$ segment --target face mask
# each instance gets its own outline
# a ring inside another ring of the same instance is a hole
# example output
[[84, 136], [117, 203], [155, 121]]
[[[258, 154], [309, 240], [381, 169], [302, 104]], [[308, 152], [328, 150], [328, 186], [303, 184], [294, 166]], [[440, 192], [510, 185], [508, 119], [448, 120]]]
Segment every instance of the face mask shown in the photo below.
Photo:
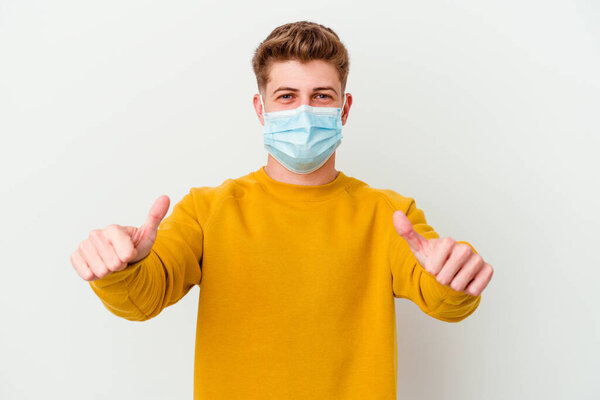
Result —
[[264, 147], [282, 165], [292, 172], [302, 174], [313, 172], [322, 166], [329, 158], [341, 143], [342, 133], [341, 109], [333, 107], [314, 107], [307, 105], [302, 105], [294, 109], [263, 113], [264, 125]]

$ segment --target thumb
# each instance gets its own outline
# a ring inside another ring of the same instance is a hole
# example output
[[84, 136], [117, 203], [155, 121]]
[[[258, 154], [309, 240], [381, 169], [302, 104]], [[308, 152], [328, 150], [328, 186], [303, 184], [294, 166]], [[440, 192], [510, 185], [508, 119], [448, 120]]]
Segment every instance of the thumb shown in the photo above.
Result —
[[410, 221], [407, 217], [403, 212], [398, 210], [394, 212], [393, 217], [393, 223], [396, 230], [400, 236], [404, 238], [407, 242], [413, 253], [417, 252], [423, 255], [426, 255], [426, 250], [428, 247], [428, 240], [416, 232], [413, 227]]
[[169, 197], [165, 195], [161, 195], [156, 199], [149, 212], [147, 218], [145, 222], [140, 228], [135, 231], [135, 236], [132, 241], [136, 244], [140, 242], [144, 236], [149, 236], [154, 237], [160, 223], [166, 214], [169, 208], [170, 202]]
[[156, 231], [160, 223], [165, 216], [169, 208], [170, 202], [169, 197], [165, 195], [161, 195], [156, 199], [149, 212], [147, 219], [144, 224], [143, 230], [152, 231]]

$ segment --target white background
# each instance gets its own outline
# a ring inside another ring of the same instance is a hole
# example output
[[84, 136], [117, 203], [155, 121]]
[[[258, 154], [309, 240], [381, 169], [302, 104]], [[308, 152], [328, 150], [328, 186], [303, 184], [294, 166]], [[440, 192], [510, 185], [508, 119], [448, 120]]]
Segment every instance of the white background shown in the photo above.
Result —
[[434, 320], [408, 300], [397, 300], [398, 330], [398, 399], [599, 399], [600, 392], [595, 381], [600, 370], [600, 278], [598, 257], [600, 142], [600, 6], [595, 1], [370, 1], [355, 5], [348, 1], [250, 2], [184, 1], [0, 1], [0, 175], [2, 277], [0, 295], [0, 399], [191, 399], [198, 287], [153, 319], [140, 324], [112, 316], [70, 265], [70, 255], [92, 230], [112, 223], [141, 226], [153, 201], [162, 193], [171, 196], [171, 208], [193, 186], [212, 186], [255, 170], [266, 162], [260, 125], [250, 104], [256, 85], [249, 61], [257, 45], [279, 24], [306, 19], [334, 28], [350, 51], [351, 65], [347, 89], [355, 98], [337, 157], [337, 168], [376, 187], [392, 189], [415, 200], [439, 235], [469, 241], [496, 270], [476, 313], [457, 325]]

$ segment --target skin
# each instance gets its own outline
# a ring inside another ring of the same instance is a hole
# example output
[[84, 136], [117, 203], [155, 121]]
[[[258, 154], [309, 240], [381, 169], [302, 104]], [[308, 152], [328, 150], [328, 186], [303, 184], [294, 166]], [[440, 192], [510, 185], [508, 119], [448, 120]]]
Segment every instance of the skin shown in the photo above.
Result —
[[123, 226], [112, 224], [103, 229], [93, 229], [87, 238], [81, 242], [78, 247], [71, 255], [71, 262], [74, 268], [81, 278], [86, 281], [94, 281], [110, 274], [125, 269], [127, 265], [145, 258], [150, 252], [156, 238], [158, 227], [161, 221], [165, 216], [169, 208], [170, 200], [168, 196], [162, 194], [155, 201], [144, 224], [139, 227]]
[[[162, 194], [155, 200], [143, 225], [139, 227], [123, 226], [112, 224], [103, 229], [94, 229], [71, 255], [71, 263], [81, 278], [87, 281], [93, 281], [125, 268], [130, 264], [145, 258], [150, 252], [156, 238], [158, 226], [169, 210], [170, 198]], [[350, 93], [343, 93], [341, 81], [334, 66], [322, 60], [315, 60], [303, 63], [295, 60], [274, 62], [270, 67], [269, 78], [264, 88], [260, 88], [266, 112], [293, 109], [304, 104], [319, 107], [342, 107], [342, 125], [346, 124], [353, 100]], [[477, 296], [486, 288], [493, 275], [493, 268], [468, 246], [448, 237], [428, 240], [415, 231], [403, 211], [395, 211], [392, 222], [398, 234], [405, 239], [420, 265], [429, 273], [436, 277], [437, 281], [458, 291]], [[269, 154], [265, 170], [271, 178], [282, 182], [301, 185], [322, 185], [332, 181], [340, 174], [335, 168], [335, 151], [327, 162], [317, 170], [308, 174], [297, 174], [288, 170]], [[264, 125], [262, 104], [258, 93], [253, 96], [253, 105], [260, 123]]]
[[399, 235], [405, 239], [420, 265], [440, 283], [460, 292], [475, 296], [480, 295], [489, 283], [493, 275], [493, 268], [479, 254], [475, 253], [469, 245], [461, 243], [450, 237], [444, 237], [437, 239], [426, 239], [415, 231], [406, 215], [401, 211], [395, 211], [393, 215], [393, 224]]

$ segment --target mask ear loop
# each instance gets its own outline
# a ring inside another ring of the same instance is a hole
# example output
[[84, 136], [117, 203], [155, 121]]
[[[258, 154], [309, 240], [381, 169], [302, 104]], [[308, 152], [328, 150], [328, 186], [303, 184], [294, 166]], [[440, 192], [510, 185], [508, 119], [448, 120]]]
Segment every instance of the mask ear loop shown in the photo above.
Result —
[[259, 97], [261, 102], [262, 108], [262, 112], [263, 118], [265, 113], [265, 108], [264, 103], [262, 97], [262, 96], [259, 92]]
[[340, 117], [343, 115], [344, 110], [346, 102], [347, 97], [345, 93], [344, 94], [344, 100], [343, 104], [341, 108]]

